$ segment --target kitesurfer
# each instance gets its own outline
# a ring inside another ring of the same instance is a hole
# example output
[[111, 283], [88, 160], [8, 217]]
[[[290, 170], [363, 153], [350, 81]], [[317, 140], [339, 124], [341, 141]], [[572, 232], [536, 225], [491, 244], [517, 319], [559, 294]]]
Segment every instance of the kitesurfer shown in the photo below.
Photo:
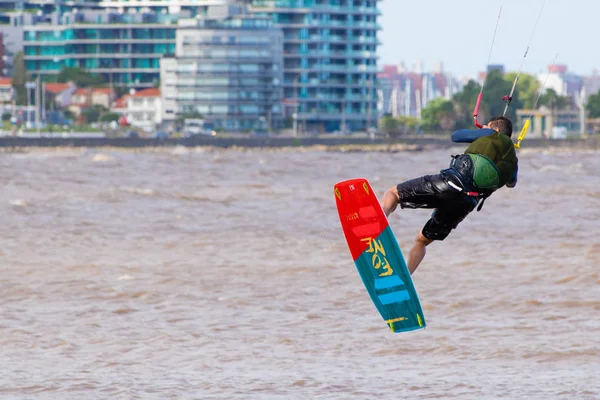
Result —
[[453, 133], [450, 140], [459, 143], [471, 143], [462, 155], [453, 156], [449, 167], [434, 175], [427, 175], [401, 183], [386, 191], [382, 200], [382, 208], [388, 217], [400, 203], [401, 208], [425, 208], [434, 209], [430, 218], [416, 237], [408, 257], [408, 269], [412, 275], [425, 256], [427, 246], [434, 241], [442, 241], [479, 203], [478, 212], [487, 197], [503, 186], [514, 187], [517, 181], [518, 161], [512, 139], [512, 123], [507, 117], [499, 116], [491, 119], [481, 130], [460, 130]]

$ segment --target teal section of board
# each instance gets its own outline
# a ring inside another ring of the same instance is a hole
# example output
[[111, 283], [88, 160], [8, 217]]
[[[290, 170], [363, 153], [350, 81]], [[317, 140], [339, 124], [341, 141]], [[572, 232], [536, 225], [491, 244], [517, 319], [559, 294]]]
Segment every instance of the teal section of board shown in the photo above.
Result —
[[368, 247], [355, 262], [357, 268], [363, 282], [373, 302], [381, 315], [393, 332], [401, 332], [424, 328], [426, 324], [420, 303], [406, 264], [396, 239], [389, 225], [376, 239], [371, 240]]

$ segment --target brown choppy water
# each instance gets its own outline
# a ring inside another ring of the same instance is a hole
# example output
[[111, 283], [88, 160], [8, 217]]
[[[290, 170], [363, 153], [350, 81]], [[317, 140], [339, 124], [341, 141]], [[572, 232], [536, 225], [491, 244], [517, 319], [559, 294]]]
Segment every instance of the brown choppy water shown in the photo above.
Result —
[[[380, 193], [399, 181], [445, 168], [452, 151], [381, 153], [326, 152], [314, 149], [289, 151], [193, 150], [178, 148], [160, 151], [68, 150], [0, 154], [2, 175], [0, 245], [0, 399], [434, 399], [600, 399], [600, 152], [521, 150], [520, 180], [516, 190], [504, 189], [489, 199], [481, 212], [470, 215], [446, 241], [434, 244], [413, 278], [429, 324], [425, 330], [396, 334], [390, 332], [370, 301], [354, 267], [337, 219], [332, 187], [339, 180], [366, 176]], [[390, 221], [405, 254], [415, 233], [428, 218], [429, 210], [399, 210]]]

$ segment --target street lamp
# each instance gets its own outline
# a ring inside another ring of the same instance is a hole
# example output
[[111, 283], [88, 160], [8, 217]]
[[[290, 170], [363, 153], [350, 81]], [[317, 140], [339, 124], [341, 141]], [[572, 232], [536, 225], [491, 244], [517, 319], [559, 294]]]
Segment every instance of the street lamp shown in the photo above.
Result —
[[25, 85], [27, 97], [26, 104], [26, 122], [25, 124], [26, 128], [29, 127], [30, 121], [30, 115], [29, 117], [30, 111], [29, 106], [31, 102], [31, 89], [35, 89], [37, 87], [36, 86], [35, 82], [26, 82]]
[[294, 137], [296, 137], [298, 136], [297, 125], [297, 119], [298, 115], [297, 112], [295, 112], [292, 114], [293, 122], [293, 127]]

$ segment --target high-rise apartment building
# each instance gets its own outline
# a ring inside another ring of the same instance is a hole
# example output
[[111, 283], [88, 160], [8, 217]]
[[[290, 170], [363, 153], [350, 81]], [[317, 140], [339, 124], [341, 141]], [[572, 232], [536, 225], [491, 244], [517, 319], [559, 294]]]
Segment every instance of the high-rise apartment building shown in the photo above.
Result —
[[[144, 0], [132, 2], [128, 1], [58, 1], [49, 4], [43, 3], [17, 2], [16, 10], [0, 12], [0, 21], [5, 22], [5, 27], [0, 26], [0, 30], [10, 32], [16, 45], [24, 50], [27, 71], [32, 75], [52, 80], [63, 67], [78, 67], [103, 77], [106, 81], [118, 86], [141, 88], [155, 86], [160, 82], [160, 59], [164, 56], [175, 52], [175, 33], [177, 21], [182, 18], [207, 18], [210, 7], [230, 4], [233, 0]], [[39, 10], [35, 13], [19, 10], [25, 7], [32, 7], [37, 4]]]
[[282, 120], [281, 101], [282, 97], [283, 63], [282, 57], [283, 37], [281, 30], [275, 27], [270, 18], [245, 14], [242, 8], [214, 6], [207, 18], [199, 19], [180, 20], [177, 31], [175, 56], [161, 60], [161, 92], [164, 100], [163, 121], [173, 121], [178, 118], [197, 115], [213, 122], [215, 127], [230, 131], [248, 131], [270, 127], [280, 128]]
[[246, 0], [251, 12], [270, 16], [278, 27], [284, 31], [284, 101], [288, 106], [286, 112], [287, 116], [295, 116], [300, 128], [308, 132], [343, 130], [363, 130], [377, 124], [377, 47], [379, 43], [377, 33], [380, 28], [376, 20], [380, 14], [376, 0]]
[[103, 77], [105, 81], [118, 86], [147, 87], [158, 84], [160, 76], [159, 60], [164, 54], [173, 53], [175, 49], [175, 28], [167, 17], [154, 14], [130, 14], [108, 13], [97, 11], [69, 12], [61, 14], [58, 25], [46, 24], [27, 25], [24, 34], [25, 69], [33, 76], [50, 77], [55, 76], [63, 67], [78, 67]]
[[[378, 117], [377, 75], [378, 19], [379, 13], [377, 0], [146, 0], [131, 1], [111, 0], [84, 0], [44, 2], [40, 0], [15, 0], [15, 11], [0, 13], [0, 21], [12, 28], [11, 35], [21, 41], [29, 74], [52, 80], [63, 67], [79, 67], [103, 77], [114, 85], [140, 89], [158, 85], [160, 81], [160, 60], [175, 53], [178, 21], [183, 19], [216, 20], [218, 15], [209, 15], [211, 7], [216, 13], [243, 4], [256, 19], [268, 18], [283, 36], [283, 51], [280, 90], [285, 116], [290, 124], [294, 119], [301, 132], [357, 131], [376, 126]], [[198, 48], [211, 64], [223, 61], [241, 65], [239, 61], [226, 59], [219, 61], [215, 53]], [[227, 48], [250, 49], [240, 39]], [[265, 91], [261, 87], [272, 88], [262, 81], [251, 90]], [[261, 104], [259, 114], [269, 114]], [[32, 7], [38, 7], [38, 13], [27, 12]], [[250, 24], [251, 17], [240, 18]], [[275, 59], [282, 54], [272, 53]]]

